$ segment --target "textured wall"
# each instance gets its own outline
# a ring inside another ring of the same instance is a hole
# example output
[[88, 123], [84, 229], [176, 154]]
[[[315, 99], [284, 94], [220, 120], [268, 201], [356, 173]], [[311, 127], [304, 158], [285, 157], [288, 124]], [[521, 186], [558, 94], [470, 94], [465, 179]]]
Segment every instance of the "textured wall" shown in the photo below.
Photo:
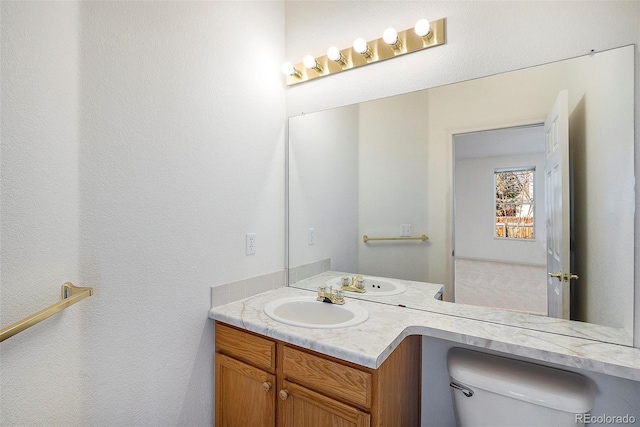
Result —
[[[53, 303], [60, 298], [60, 285], [66, 280], [81, 285], [78, 256], [80, 247], [78, 178], [79, 144], [78, 134], [79, 110], [78, 48], [79, 14], [75, 3], [1, 2], [1, 156], [1, 207], [2, 217], [0, 263], [0, 324], [4, 327]], [[71, 402], [83, 401], [84, 384], [81, 378], [88, 371], [82, 363], [84, 333], [80, 330], [87, 304], [61, 314], [0, 344], [1, 393], [0, 398], [0, 425], [56, 424], [64, 421], [77, 425], [83, 417], [83, 405], [57, 403], [62, 393]]]
[[[2, 2], [2, 326], [56, 301], [59, 284], [66, 279], [95, 288], [95, 295], [37, 326], [1, 344], [2, 393], [0, 425], [211, 425], [213, 413], [213, 327], [207, 317], [212, 286], [283, 269], [284, 262], [284, 90], [280, 71], [284, 42], [284, 6], [279, 2]], [[257, 232], [257, 255], [245, 256], [246, 232]]]

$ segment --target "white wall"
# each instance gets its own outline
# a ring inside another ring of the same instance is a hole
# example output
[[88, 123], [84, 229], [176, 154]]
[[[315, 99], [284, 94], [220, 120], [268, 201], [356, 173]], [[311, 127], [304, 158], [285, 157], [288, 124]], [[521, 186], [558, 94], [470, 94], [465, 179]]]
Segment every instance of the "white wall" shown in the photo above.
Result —
[[[581, 278], [576, 283], [578, 306], [578, 318], [587, 322], [602, 323], [630, 330], [633, 323], [632, 308], [632, 296], [626, 289], [626, 284], [632, 282], [634, 273], [631, 267], [633, 260], [632, 249], [634, 242], [630, 231], [634, 228], [634, 199], [628, 196], [634, 192], [634, 164], [630, 154], [630, 143], [633, 139], [633, 126], [634, 112], [623, 107], [633, 102], [633, 60], [631, 56], [612, 54], [607, 53], [607, 64], [625, 75], [614, 76], [598, 67], [590, 68], [588, 73], [573, 84], [584, 86], [584, 94], [570, 113], [570, 158], [572, 163], [574, 202], [573, 209], [576, 227], [572, 235], [575, 255], [575, 270]], [[584, 254], [607, 254], [607, 256], [584, 256]], [[603, 89], [602, 82], [608, 86], [607, 90]]]
[[[336, 271], [357, 272], [357, 239], [356, 232], [358, 217], [358, 137], [359, 109], [357, 105], [296, 117], [289, 119], [289, 219], [289, 258], [290, 268], [331, 257], [331, 268]], [[314, 228], [314, 245], [308, 245], [308, 232], [310, 228]]]
[[[60, 285], [67, 281], [83, 286], [79, 264], [80, 234], [78, 218], [80, 205], [78, 162], [80, 154], [78, 129], [81, 113], [78, 103], [80, 82], [78, 76], [79, 47], [77, 41], [80, 19], [77, 3], [1, 2], [1, 166], [1, 249], [0, 324], [5, 327], [56, 302], [60, 297]], [[0, 425], [56, 424], [80, 424], [84, 418], [82, 401], [88, 383], [82, 379], [91, 367], [82, 363], [86, 354], [85, 341], [89, 333], [82, 329], [91, 319], [89, 304], [79, 306], [48, 320], [40, 327], [32, 328], [2, 343], [0, 349]], [[60, 404], [63, 399], [71, 404]]]
[[[2, 2], [2, 323], [3, 327], [56, 301], [63, 280], [94, 287], [95, 295], [1, 344], [2, 391], [0, 425], [211, 425], [213, 416], [213, 324], [208, 318], [211, 286], [282, 269], [284, 264], [284, 89], [279, 67], [283, 60], [284, 8], [282, 2]], [[245, 232], [257, 232], [257, 255], [245, 256]]]
[[421, 93], [384, 99], [360, 105], [359, 209], [358, 234], [358, 273], [420, 281], [428, 281], [431, 273], [428, 262], [430, 242], [362, 242], [362, 235], [373, 237], [398, 237], [401, 233], [401, 224], [411, 224], [412, 236], [430, 235], [427, 204], [429, 188], [439, 183], [427, 181], [428, 147], [425, 140], [427, 130], [423, 127], [426, 104]]

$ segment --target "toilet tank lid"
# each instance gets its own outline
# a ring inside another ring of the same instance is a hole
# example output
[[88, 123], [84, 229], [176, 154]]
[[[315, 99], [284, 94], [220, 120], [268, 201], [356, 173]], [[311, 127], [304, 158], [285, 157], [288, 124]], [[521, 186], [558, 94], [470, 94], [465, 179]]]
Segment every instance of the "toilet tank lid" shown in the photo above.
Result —
[[452, 348], [448, 353], [447, 362], [449, 374], [452, 379], [471, 388], [477, 388], [516, 399], [562, 411], [576, 413], [586, 413], [593, 407], [595, 391], [595, 386], [592, 381], [581, 375], [572, 372], [460, 348]]

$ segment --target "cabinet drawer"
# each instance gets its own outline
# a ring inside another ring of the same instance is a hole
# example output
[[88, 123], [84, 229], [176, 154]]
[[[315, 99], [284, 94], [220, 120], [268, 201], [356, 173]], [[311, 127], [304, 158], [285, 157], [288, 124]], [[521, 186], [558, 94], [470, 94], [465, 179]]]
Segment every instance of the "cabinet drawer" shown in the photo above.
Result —
[[340, 399], [360, 406], [367, 409], [371, 407], [372, 397], [372, 377], [371, 373], [364, 371], [313, 355], [284, 345], [283, 350], [283, 373], [289, 379], [331, 397]]
[[274, 372], [276, 364], [276, 345], [274, 341], [251, 334], [216, 322], [215, 328], [216, 351], [223, 353], [261, 368]]

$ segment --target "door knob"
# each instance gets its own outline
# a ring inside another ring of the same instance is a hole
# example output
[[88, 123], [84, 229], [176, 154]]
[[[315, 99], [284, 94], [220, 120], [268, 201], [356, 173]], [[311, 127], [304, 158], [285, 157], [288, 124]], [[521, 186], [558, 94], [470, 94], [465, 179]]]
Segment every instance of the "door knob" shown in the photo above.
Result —
[[548, 273], [550, 277], [557, 278], [560, 280], [562, 280], [562, 273], [560, 272], [556, 273]]
[[279, 392], [279, 396], [282, 401], [287, 400], [289, 396], [289, 394], [288, 390], [284, 389], [283, 389]]
[[269, 392], [272, 387], [272, 384], [269, 382], [264, 382], [262, 385], [262, 387], [265, 392]]

